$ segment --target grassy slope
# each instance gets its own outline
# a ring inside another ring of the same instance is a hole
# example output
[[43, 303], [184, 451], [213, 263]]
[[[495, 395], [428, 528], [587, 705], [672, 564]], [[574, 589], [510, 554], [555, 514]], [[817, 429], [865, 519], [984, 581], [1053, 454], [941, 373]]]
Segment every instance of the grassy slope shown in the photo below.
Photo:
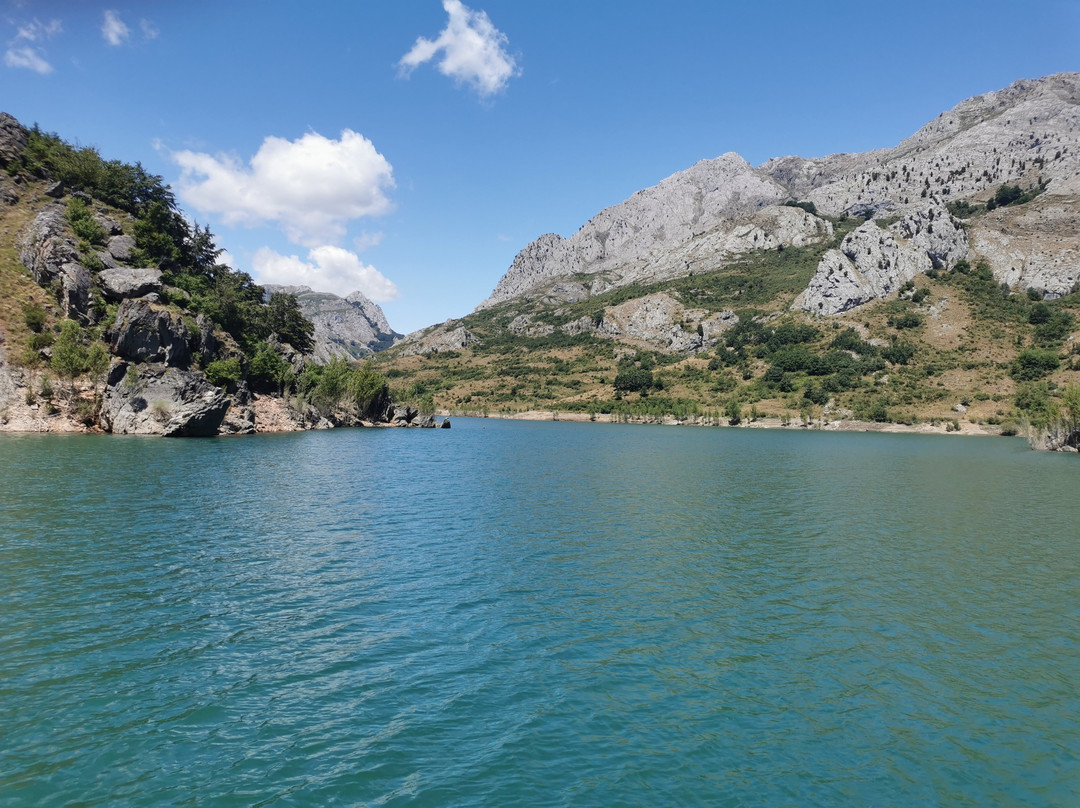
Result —
[[[995, 283], [953, 272], [934, 279], [919, 275], [914, 284], [930, 293], [921, 303], [898, 299], [881, 301], [837, 317], [820, 319], [787, 310], [797, 293], [807, 286], [824, 246], [763, 253], [732, 262], [717, 272], [646, 286], [625, 287], [576, 304], [553, 308], [516, 300], [465, 317], [459, 322], [483, 340], [477, 348], [423, 357], [401, 357], [392, 351], [379, 357], [381, 365], [402, 397], [432, 396], [436, 405], [453, 412], [514, 412], [542, 410], [719, 416], [733, 397], [762, 414], [782, 415], [822, 409], [806, 399], [806, 389], [835, 386], [825, 378], [793, 373], [786, 393], [763, 380], [771, 358], [759, 348], [737, 363], [718, 361], [715, 349], [693, 357], [653, 353], [654, 373], [663, 380], [663, 389], [619, 396], [613, 387], [619, 357], [633, 351], [615, 341], [589, 336], [520, 337], [509, 334], [504, 327], [517, 314], [531, 312], [534, 322], [557, 326], [651, 292], [667, 291], [689, 308], [735, 309], [744, 321], [757, 314], [779, 314], [770, 326], [785, 322], [814, 324], [820, 334], [806, 347], [820, 355], [828, 354], [830, 341], [845, 328], [852, 327], [865, 339], [888, 345], [895, 339], [915, 345], [915, 358], [907, 365], [892, 365], [860, 377], [855, 388], [829, 392], [836, 405], [862, 417], [907, 422], [961, 419], [994, 424], [1025, 416], [1013, 406], [1018, 384], [1009, 374], [1010, 365], [1023, 348], [1032, 346], [1036, 327], [1027, 322], [1034, 303], [1021, 293], [1003, 295]], [[1045, 379], [1060, 386], [1080, 383], [1080, 359], [1068, 338], [1054, 347], [1063, 365]], [[1053, 311], [1070, 312], [1080, 324], [1080, 294], [1045, 304]], [[917, 315], [921, 324], [900, 330], [889, 323], [911, 312]], [[838, 226], [837, 242], [856, 221]], [[964, 416], [952, 409], [960, 401], [968, 405]]]
[[48, 328], [59, 319], [59, 311], [47, 292], [36, 284], [31, 274], [19, 261], [17, 246], [18, 234], [27, 226], [41, 206], [52, 200], [43, 195], [43, 183], [30, 183], [20, 188], [20, 202], [13, 206], [0, 206], [0, 331], [5, 337], [5, 348], [10, 362], [17, 365], [21, 363], [31, 331], [25, 324], [24, 313], [26, 306], [35, 303], [42, 305], [49, 314]]

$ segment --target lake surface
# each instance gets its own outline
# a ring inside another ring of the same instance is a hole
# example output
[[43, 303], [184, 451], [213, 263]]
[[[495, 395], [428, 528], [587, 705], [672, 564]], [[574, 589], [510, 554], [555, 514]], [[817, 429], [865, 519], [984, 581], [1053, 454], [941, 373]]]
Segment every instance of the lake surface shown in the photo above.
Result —
[[1021, 440], [454, 419], [453, 430], [351, 430], [196, 441], [89, 436], [0, 436], [0, 805], [427, 806], [928, 806], [1066, 806], [1080, 803], [1080, 463], [1075, 456], [1032, 453]]

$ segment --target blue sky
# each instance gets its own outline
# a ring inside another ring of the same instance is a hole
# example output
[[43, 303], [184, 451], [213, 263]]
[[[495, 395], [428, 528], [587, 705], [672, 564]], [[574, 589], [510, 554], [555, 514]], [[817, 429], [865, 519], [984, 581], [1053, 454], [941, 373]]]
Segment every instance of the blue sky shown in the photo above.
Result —
[[522, 247], [546, 231], [569, 236], [598, 211], [704, 158], [735, 150], [754, 164], [785, 153], [811, 156], [892, 146], [965, 97], [1005, 87], [1014, 80], [1080, 69], [1080, 0], [874, 3], [522, 0], [353, 0], [346, 2], [94, 2], [0, 1], [0, 109], [114, 158], [139, 162], [174, 186], [185, 212], [211, 228], [235, 265], [264, 281], [305, 283], [343, 294], [356, 287], [381, 303], [393, 328], [405, 332], [466, 313], [487, 296]]

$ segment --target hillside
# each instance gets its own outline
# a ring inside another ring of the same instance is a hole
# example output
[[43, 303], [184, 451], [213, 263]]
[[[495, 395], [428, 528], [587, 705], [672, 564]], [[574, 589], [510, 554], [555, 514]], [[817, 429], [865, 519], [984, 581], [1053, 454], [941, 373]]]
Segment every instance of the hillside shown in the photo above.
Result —
[[1080, 294], [1080, 74], [1058, 74], [964, 101], [892, 149], [811, 159], [782, 156], [755, 168], [734, 153], [701, 162], [598, 214], [569, 238], [547, 233], [523, 249], [491, 294], [471, 315], [416, 332], [379, 358], [389, 377], [413, 395], [429, 395], [445, 410], [510, 413], [543, 410], [632, 418], [738, 422], [766, 416], [788, 422], [929, 423], [939, 429], [1015, 432], [1027, 424], [1071, 443], [1080, 408], [1068, 390], [1080, 381], [1077, 335]]
[[[370, 363], [354, 365], [341, 356], [318, 355], [314, 338], [316, 327], [305, 317], [295, 295], [258, 286], [249, 275], [217, 262], [220, 253], [208, 228], [189, 224], [162, 178], [147, 174], [141, 165], [103, 159], [94, 149], [74, 147], [56, 135], [25, 127], [0, 112], [0, 429], [10, 431], [87, 431], [174, 436], [203, 436], [380, 423], [435, 426], [432, 418], [391, 402], [386, 381]], [[370, 301], [355, 302], [380, 324], [379, 341], [396, 337]]]

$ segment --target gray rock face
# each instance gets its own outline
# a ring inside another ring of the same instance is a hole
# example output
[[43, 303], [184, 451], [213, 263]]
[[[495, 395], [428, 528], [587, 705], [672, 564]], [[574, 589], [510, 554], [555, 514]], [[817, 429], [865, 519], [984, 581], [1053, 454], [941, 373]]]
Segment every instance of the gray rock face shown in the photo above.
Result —
[[109, 299], [115, 301], [131, 298], [141, 297], [150, 293], [160, 291], [162, 287], [162, 271], [155, 268], [139, 268], [117, 267], [103, 270], [97, 275], [103, 294]]
[[[615, 277], [590, 290], [594, 293], [650, 277], [674, 277], [688, 269], [684, 264], [666, 262], [671, 266], [655, 266], [678, 248], [719, 229], [723, 232], [714, 240], [739, 242], [725, 246], [736, 251], [753, 247], [753, 242], [744, 245], [739, 236], [752, 234], [751, 229], [742, 234], [737, 220], [748, 218], [765, 208], [784, 200], [789, 194], [778, 182], [753, 168], [735, 153], [729, 153], [715, 159], [702, 161], [598, 214], [568, 240], [552, 233], [541, 237], [521, 251], [488, 300], [479, 307], [485, 308], [550, 283], [554, 279], [579, 274], [613, 273]], [[641, 264], [650, 265], [650, 271], [643, 273]]]
[[361, 293], [354, 292], [344, 298], [328, 293], [315, 292], [306, 286], [263, 285], [268, 293], [280, 292], [295, 295], [301, 311], [314, 325], [312, 357], [319, 362], [326, 362], [336, 356], [359, 358], [390, 347], [403, 336], [391, 329], [381, 308]]
[[152, 304], [146, 300], [126, 299], [121, 304], [117, 312], [116, 321], [109, 333], [111, 352], [120, 357], [137, 362], [157, 362], [176, 367], [187, 367], [192, 357], [191, 344], [195, 337], [177, 312]]
[[[716, 269], [738, 254], [757, 249], [810, 243], [830, 235], [828, 221], [776, 204], [791, 199], [813, 202], [819, 211], [830, 216], [862, 213], [899, 214], [915, 227], [910, 233], [893, 228], [889, 235], [912, 256], [895, 255], [903, 270], [921, 253], [935, 266], [952, 266], [966, 245], [938, 219], [927, 220], [926, 213], [957, 199], [982, 203], [1006, 182], [1029, 188], [1044, 180], [1048, 191], [1029, 206], [1034, 210], [1063, 210], [1053, 233], [1019, 240], [993, 226], [993, 216], [972, 223], [971, 246], [990, 262], [1000, 281], [1064, 292], [1075, 282], [1078, 241], [1071, 239], [1080, 202], [1080, 74], [1064, 73], [1034, 81], [1018, 81], [1005, 90], [966, 100], [894, 148], [859, 154], [839, 154], [822, 158], [780, 157], [754, 168], [734, 154], [702, 162], [601, 212], [567, 240], [549, 233], [524, 248], [481, 309], [521, 296], [541, 299], [554, 284], [593, 275], [587, 291], [593, 295], [634, 282], [648, 283]], [[845, 265], [839, 255], [830, 255], [822, 268], [865, 303], [867, 290], [890, 285], [886, 278], [856, 278], [869, 267]], [[999, 215], [1007, 230], [1019, 212], [1007, 209]], [[822, 302], [819, 288], [812, 305]]]
[[18, 244], [20, 262], [33, 274], [35, 280], [39, 285], [46, 286], [61, 275], [63, 264], [78, 262], [78, 254], [74, 244], [66, 235], [66, 208], [59, 204], [51, 204], [42, 210], [20, 236]]
[[223, 391], [213, 385], [200, 373], [157, 364], [136, 365], [117, 360], [111, 368], [103, 397], [101, 417], [103, 429], [118, 434], [160, 435], [167, 437], [207, 437], [217, 435], [231, 402]]
[[668, 294], [658, 293], [626, 302], [606, 309], [601, 324], [597, 330], [600, 335], [621, 338], [625, 341], [642, 344], [668, 352], [691, 353], [703, 348], [704, 339], [695, 329], [685, 330], [681, 325], [684, 315], [683, 306]]
[[402, 352], [402, 356], [424, 355], [464, 349], [479, 343], [479, 339], [463, 326], [452, 327], [450, 322], [414, 333], [407, 338], [409, 344]]
[[0, 112], [0, 168], [5, 167], [20, 156], [28, 143], [29, 131], [10, 115], [6, 113]]
[[18, 239], [19, 259], [31, 271], [37, 284], [47, 287], [56, 282], [59, 302], [66, 316], [86, 323], [90, 298], [91, 278], [89, 273], [79, 262], [79, 257], [74, 243], [66, 234], [66, 207], [59, 204], [52, 204], [40, 212]]
[[828, 316], [843, 313], [873, 300], [886, 298], [918, 274], [933, 268], [949, 268], [968, 253], [966, 234], [958, 222], [940, 205], [932, 205], [924, 210], [911, 213], [886, 231], [870, 220], [847, 235], [838, 250], [830, 250], [823, 257], [813, 278], [793, 307]]

